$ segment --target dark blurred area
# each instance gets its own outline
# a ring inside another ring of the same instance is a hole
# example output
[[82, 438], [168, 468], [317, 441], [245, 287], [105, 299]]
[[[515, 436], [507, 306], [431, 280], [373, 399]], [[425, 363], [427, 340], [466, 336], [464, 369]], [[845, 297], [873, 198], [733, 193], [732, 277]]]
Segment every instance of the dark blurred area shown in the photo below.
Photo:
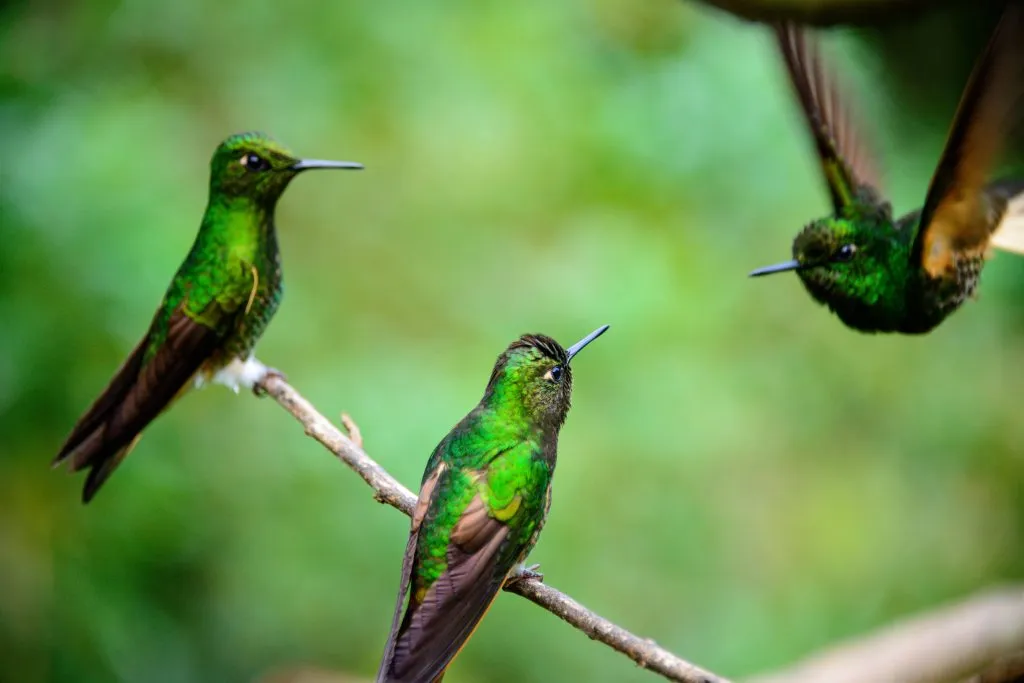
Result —
[[[809, 299], [795, 276], [750, 282], [749, 269], [787, 257], [794, 232], [828, 208], [809, 140], [765, 28], [699, 4], [660, 0], [398, 3], [218, 3], [91, 0], [0, 4], [0, 236], [0, 679], [34, 682], [113, 681], [158, 683], [289, 680], [290, 670], [331, 681], [372, 678], [387, 635], [408, 523], [314, 442], [275, 404], [215, 387], [191, 394], [158, 420], [92, 504], [79, 504], [81, 479], [47, 467], [69, 429], [141, 336], [199, 224], [206, 197], [209, 155], [224, 136], [244, 129], [266, 129], [303, 155], [363, 161], [365, 173], [300, 176], [278, 206], [287, 295], [258, 351], [329, 417], [346, 410], [360, 423], [368, 452], [406, 484], [414, 487], [436, 442], [479, 399], [495, 356], [520, 333], [539, 331], [568, 343], [606, 321], [613, 330], [578, 362], [573, 410], [563, 431], [550, 520], [533, 555], [549, 582], [609, 618], [713, 670], [736, 677], [779, 666], [826, 644], [989, 585], [1024, 576], [1024, 466], [1020, 368], [1024, 367], [1024, 258], [999, 254], [986, 269], [979, 297], [926, 338], [854, 334]], [[963, 4], [825, 32], [826, 49], [852, 82], [855, 104], [876, 140], [897, 212], [920, 206], [964, 82], [996, 14]], [[523, 600], [502, 595], [445, 681], [641, 681], [652, 676]]]
[[927, 13], [950, 8], [966, 13], [982, 11], [1001, 4], [1007, 0], [696, 0], [748, 20], [761, 22], [792, 21], [815, 26], [826, 27], [840, 25], [880, 25], [903, 19], [915, 19]]

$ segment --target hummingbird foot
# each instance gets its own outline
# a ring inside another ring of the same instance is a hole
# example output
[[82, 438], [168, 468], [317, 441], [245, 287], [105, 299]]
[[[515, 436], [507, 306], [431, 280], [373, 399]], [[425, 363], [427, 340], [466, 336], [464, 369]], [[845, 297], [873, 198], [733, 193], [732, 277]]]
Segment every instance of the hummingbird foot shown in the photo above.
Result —
[[529, 581], [533, 580], [543, 582], [544, 576], [541, 572], [537, 571], [541, 565], [536, 563], [528, 566], [524, 563], [520, 563], [509, 575], [505, 582], [506, 587], [522, 581]]
[[268, 393], [264, 386], [265, 381], [272, 378], [277, 378], [283, 381], [287, 381], [286, 375], [282, 372], [272, 367], [261, 365], [263, 372], [262, 376], [250, 386], [254, 395], [261, 398]]

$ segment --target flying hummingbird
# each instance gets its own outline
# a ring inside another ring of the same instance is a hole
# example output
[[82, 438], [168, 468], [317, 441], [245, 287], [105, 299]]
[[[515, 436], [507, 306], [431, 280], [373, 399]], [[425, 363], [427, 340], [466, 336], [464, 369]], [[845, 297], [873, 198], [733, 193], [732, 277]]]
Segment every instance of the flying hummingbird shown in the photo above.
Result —
[[[558, 434], [570, 407], [572, 385], [571, 360], [581, 350], [608, 329], [606, 324], [566, 350], [547, 335], [524, 335], [499, 355], [481, 402], [435, 447], [424, 474], [403, 562], [401, 581], [391, 631], [376, 682], [430, 683], [441, 680], [449, 663], [465, 644], [517, 564], [521, 564], [536, 542], [550, 506], [550, 488], [556, 461]], [[402, 607], [409, 592], [409, 600], [403, 616]]]
[[282, 273], [274, 222], [275, 205], [292, 178], [306, 169], [362, 169], [358, 163], [298, 159], [290, 151], [261, 133], [242, 133], [226, 138], [212, 155], [208, 204], [196, 240], [171, 282], [147, 332], [97, 400], [78, 421], [54, 461], [55, 466], [67, 459], [72, 471], [90, 468], [82, 496], [86, 504], [138, 441], [144, 428], [188, 388], [212, 381], [234, 388], [252, 387], [272, 371], [253, 357], [253, 348], [276, 311], [282, 295]]
[[817, 148], [833, 205], [833, 215], [810, 222], [793, 241], [793, 260], [752, 271], [751, 277], [795, 270], [813, 299], [828, 306], [847, 326], [865, 332], [927, 333], [934, 328], [973, 294], [991, 246], [1024, 254], [1024, 180], [1005, 180], [985, 185], [987, 176], [1016, 119], [1024, 88], [1024, 12], [1019, 2], [1007, 5], [965, 88], [922, 209], [894, 220], [891, 205], [881, 197], [876, 165], [859, 142], [837, 88], [823, 66], [816, 47], [806, 39], [803, 30], [786, 23], [776, 26], [777, 40], [791, 80]]

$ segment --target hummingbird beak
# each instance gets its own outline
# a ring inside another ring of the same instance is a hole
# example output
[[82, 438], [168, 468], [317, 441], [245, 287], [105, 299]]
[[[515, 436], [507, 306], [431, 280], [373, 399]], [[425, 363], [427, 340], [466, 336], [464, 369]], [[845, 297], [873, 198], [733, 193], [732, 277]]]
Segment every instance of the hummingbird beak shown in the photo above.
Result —
[[360, 170], [365, 167], [361, 164], [356, 162], [309, 159], [303, 159], [297, 161], [288, 168], [297, 172], [312, 169], [341, 169]]
[[783, 272], [802, 269], [805, 266], [796, 260], [791, 260], [781, 263], [759, 268], [749, 273], [749, 277], [758, 277]]
[[609, 329], [610, 325], [606, 324], [598, 328], [575, 344], [573, 345], [566, 351], [567, 355], [567, 360], [569, 361], [585, 347], [600, 336]]

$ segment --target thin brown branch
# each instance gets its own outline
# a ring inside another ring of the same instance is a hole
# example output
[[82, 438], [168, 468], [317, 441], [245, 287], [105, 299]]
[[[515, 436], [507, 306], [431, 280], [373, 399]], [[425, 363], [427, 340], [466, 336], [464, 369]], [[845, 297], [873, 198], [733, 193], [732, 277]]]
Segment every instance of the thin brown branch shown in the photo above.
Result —
[[[538, 580], [524, 578], [506, 585], [506, 590], [526, 598], [577, 628], [590, 637], [625, 655], [641, 666], [679, 683], [730, 683], [726, 679], [703, 670], [687, 662], [649, 640], [635, 635], [589, 610], [568, 596]], [[373, 490], [375, 499], [399, 509], [408, 516], [413, 512], [417, 497], [367, 455], [358, 444], [346, 436], [280, 376], [270, 375], [258, 385], [266, 394], [274, 399], [302, 424], [307, 434], [319, 442], [363, 478]], [[349, 420], [346, 427], [353, 436], [361, 441], [354, 423]]]
[[751, 679], [744, 683], [955, 683], [971, 676], [964, 683], [1013, 681], [1012, 668], [1021, 662], [1012, 658], [1024, 648], [1024, 586], [1014, 586], [985, 592], [961, 602], [889, 626], [870, 635], [829, 649], [780, 672]]
[[362, 450], [364, 446], [360, 429], [351, 417], [346, 413], [342, 413], [340, 417], [341, 422], [347, 433], [349, 438], [358, 449]]
[[375, 500], [391, 505], [411, 517], [416, 501], [416, 496], [367, 455], [352, 439], [345, 435], [281, 377], [277, 375], [270, 375], [258, 385], [264, 392], [275, 400], [302, 424], [306, 434], [319, 442], [363, 478], [372, 489]]
[[506, 586], [506, 590], [526, 598], [557, 616], [595, 640], [606, 644], [630, 658], [638, 665], [661, 675], [669, 680], [706, 683], [727, 683], [726, 679], [717, 676], [685, 661], [657, 645], [653, 640], [641, 638], [606, 619], [592, 612], [570, 597], [539, 581], [531, 580], [521, 580]]

